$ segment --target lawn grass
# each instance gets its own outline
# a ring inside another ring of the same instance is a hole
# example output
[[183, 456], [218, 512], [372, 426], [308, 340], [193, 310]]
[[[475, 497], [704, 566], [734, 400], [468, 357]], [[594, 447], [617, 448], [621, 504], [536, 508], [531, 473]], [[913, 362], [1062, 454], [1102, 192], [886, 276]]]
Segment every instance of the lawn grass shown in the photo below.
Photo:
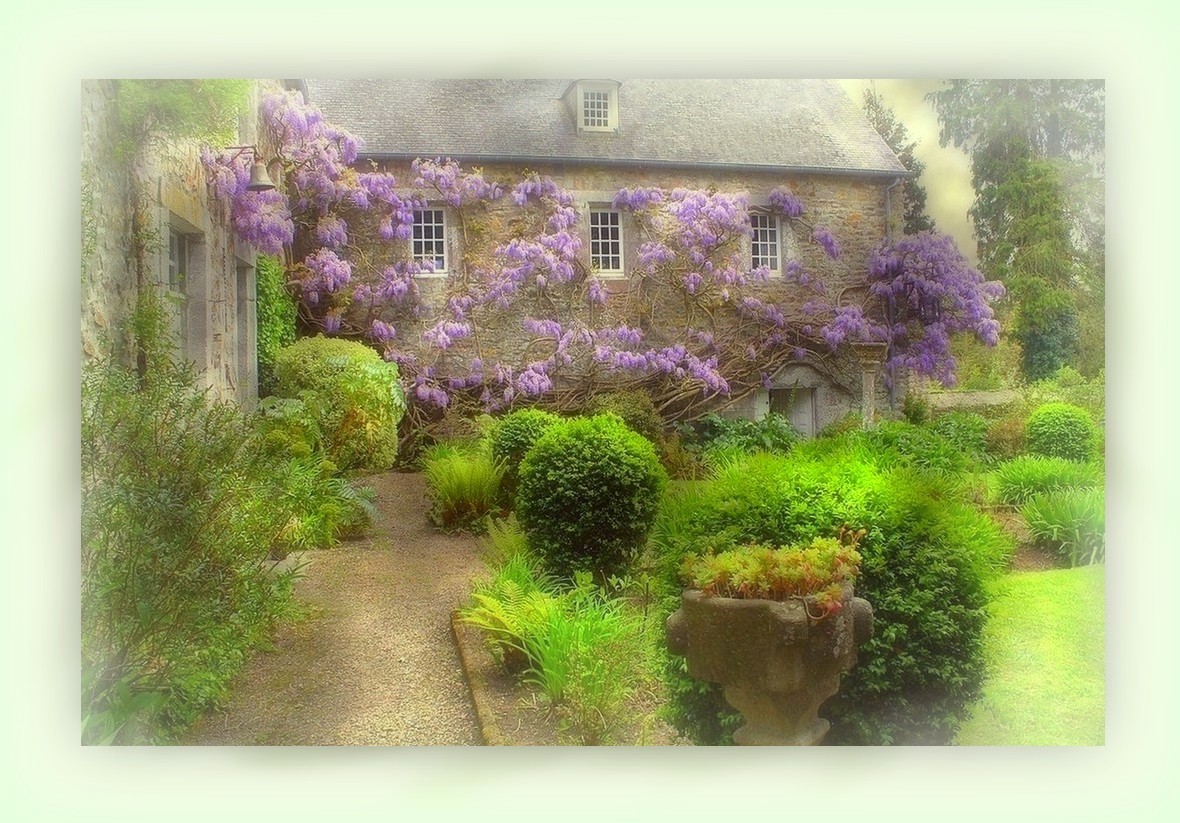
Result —
[[1008, 574], [992, 584], [994, 597], [984, 643], [990, 672], [982, 696], [956, 738], [956, 745], [1103, 745], [1105, 728], [1104, 565], [1068, 569]]

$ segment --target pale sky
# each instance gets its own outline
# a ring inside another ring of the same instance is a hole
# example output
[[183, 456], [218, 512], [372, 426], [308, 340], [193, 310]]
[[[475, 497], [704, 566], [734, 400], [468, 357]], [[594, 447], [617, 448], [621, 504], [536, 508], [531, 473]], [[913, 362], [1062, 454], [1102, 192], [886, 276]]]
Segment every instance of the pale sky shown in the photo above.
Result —
[[974, 198], [970, 175], [970, 160], [964, 152], [951, 146], [939, 147], [937, 118], [932, 106], [923, 100], [926, 93], [941, 89], [941, 80], [879, 80], [837, 80], [858, 106], [862, 106], [863, 90], [873, 85], [897, 118], [907, 128], [911, 139], [919, 140], [914, 155], [927, 165], [919, 181], [927, 190], [927, 211], [936, 222], [936, 229], [954, 237], [962, 253], [973, 262], [977, 262], [976, 247], [972, 224], [967, 214]]

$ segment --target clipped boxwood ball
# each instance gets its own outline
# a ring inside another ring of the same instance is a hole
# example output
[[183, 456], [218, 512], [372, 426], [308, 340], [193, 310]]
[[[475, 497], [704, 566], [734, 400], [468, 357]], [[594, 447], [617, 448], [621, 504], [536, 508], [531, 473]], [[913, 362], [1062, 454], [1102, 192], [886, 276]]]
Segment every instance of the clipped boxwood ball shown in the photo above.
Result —
[[580, 569], [609, 574], [619, 570], [643, 543], [657, 513], [668, 478], [650, 441], [633, 431], [615, 415], [566, 420], [551, 427], [526, 455], [520, 467], [516, 513], [531, 546], [552, 571], [566, 576]]
[[1029, 417], [1026, 424], [1026, 437], [1029, 450], [1044, 455], [1078, 461], [1086, 461], [1094, 458], [1097, 440], [1095, 426], [1088, 412], [1080, 407], [1065, 403], [1047, 403], [1037, 408]]
[[500, 488], [503, 501], [510, 505], [516, 492], [520, 464], [526, 454], [549, 428], [563, 419], [559, 415], [539, 409], [526, 408], [511, 412], [498, 420], [491, 434], [492, 459], [503, 464], [504, 472]]

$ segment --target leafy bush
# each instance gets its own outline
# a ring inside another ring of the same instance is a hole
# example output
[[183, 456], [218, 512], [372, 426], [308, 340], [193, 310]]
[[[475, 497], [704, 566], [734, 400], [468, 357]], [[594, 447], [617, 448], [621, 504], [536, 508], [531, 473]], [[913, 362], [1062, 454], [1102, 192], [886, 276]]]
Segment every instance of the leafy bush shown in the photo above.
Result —
[[491, 454], [493, 459], [503, 464], [504, 472], [502, 483], [502, 500], [510, 505], [514, 498], [519, 484], [519, 473], [521, 461], [532, 447], [549, 428], [562, 420], [558, 415], [538, 409], [522, 409], [510, 413], [497, 421], [491, 429]]
[[249, 654], [289, 612], [292, 572], [272, 572], [266, 561], [284, 526], [295, 512], [278, 479], [287, 462], [268, 455], [245, 415], [233, 405], [212, 403], [195, 387], [191, 374], [160, 359], [142, 381], [133, 372], [110, 365], [88, 366], [83, 370], [81, 447], [82, 489], [81, 593], [84, 742], [142, 743], [169, 740], [206, 708], [224, 699], [228, 683]]
[[930, 427], [963, 453], [975, 458], [981, 457], [987, 449], [988, 421], [977, 413], [962, 411], [952, 411], [936, 418]]
[[1054, 549], [1073, 566], [1104, 562], [1105, 503], [1103, 488], [1065, 488], [1034, 495], [1019, 509], [1036, 541]]
[[934, 430], [900, 421], [885, 421], [859, 435], [862, 441], [871, 448], [890, 458], [894, 458], [903, 465], [952, 474], [962, 472], [969, 467], [970, 459], [951, 442]]
[[487, 456], [458, 453], [429, 460], [425, 467], [425, 475], [432, 504], [428, 517], [438, 526], [449, 529], [480, 529], [486, 526], [485, 519], [498, 509], [498, 501], [503, 470], [502, 464], [494, 462]]
[[929, 420], [931, 412], [929, 403], [924, 396], [912, 391], [908, 391], [903, 399], [902, 410], [903, 416], [906, 421], [914, 425], [923, 425]]
[[617, 570], [642, 544], [657, 511], [667, 478], [651, 443], [611, 414], [571, 420], [550, 427], [529, 451], [520, 466], [520, 484], [517, 496], [517, 514], [531, 545], [551, 569], [566, 576], [579, 568], [607, 573]]
[[[341, 470], [384, 470], [391, 466], [397, 455], [397, 426], [406, 408], [395, 364], [383, 361], [376, 352], [362, 344], [320, 336], [301, 340], [279, 351], [275, 360], [276, 395], [303, 400], [314, 414], [324, 438], [327, 455]], [[313, 402], [305, 392], [314, 392]]]
[[1025, 452], [1026, 446], [1024, 417], [1016, 416], [1006, 416], [993, 421], [989, 425], [986, 437], [986, 449], [988, 454], [995, 458], [1002, 459], [1011, 459]]
[[728, 419], [711, 412], [694, 423], [695, 434], [693, 441], [697, 449], [707, 453], [713, 450], [729, 451], [733, 450], [749, 453], [760, 451], [783, 454], [788, 453], [801, 439], [800, 433], [792, 427], [786, 418], [776, 413], [770, 413], [756, 421], [739, 418]]
[[1061, 402], [1084, 408], [1096, 423], [1101, 426], [1105, 419], [1105, 378], [1104, 371], [1100, 371], [1096, 376], [1088, 380], [1071, 366], [1063, 366], [1053, 376], [1028, 385], [1024, 392], [1026, 402], [1033, 408], [1052, 402]]
[[260, 505], [275, 506], [288, 513], [269, 553], [272, 559], [281, 559], [294, 551], [328, 548], [335, 545], [339, 539], [359, 535], [369, 526], [376, 515], [375, 492], [369, 488], [356, 489], [345, 479], [332, 476], [336, 468], [329, 462], [313, 458], [278, 461], [273, 467], [271, 481], [274, 487], [268, 499], [260, 501]]
[[1079, 407], [1063, 403], [1049, 403], [1039, 407], [1030, 415], [1026, 424], [1026, 435], [1030, 451], [1043, 455], [1081, 461], [1089, 460], [1095, 456], [1097, 434], [1089, 413]]
[[592, 397], [583, 410], [583, 415], [588, 416], [604, 413], [613, 413], [619, 416], [632, 430], [646, 438], [654, 444], [660, 444], [664, 435], [665, 422], [648, 393], [642, 390], [629, 390], [625, 391], [601, 393]]
[[1061, 458], [1053, 458], [1036, 455], [1026, 455], [1009, 461], [998, 466], [993, 473], [996, 497], [1001, 502], [1013, 505], [1022, 504], [1035, 495], [1070, 487], [1091, 488], [1103, 485], [1103, 473], [1100, 465], [1075, 462]]
[[[680, 488], [663, 507], [652, 541], [666, 589], [665, 612], [670, 613], [678, 604], [678, 569], [686, 553], [723, 551], [748, 542], [778, 544], [803, 542], [836, 534], [841, 526], [867, 530], [858, 549], [863, 558], [857, 591], [874, 605], [876, 634], [860, 648], [860, 662], [844, 680], [839, 696], [825, 704], [824, 715], [833, 721], [832, 743], [946, 743], [977, 693], [984, 673], [980, 649], [986, 602], [983, 581], [1001, 572], [1012, 550], [1012, 542], [993, 521], [962, 501], [944, 480], [903, 468], [887, 469], [845, 447], [823, 457], [797, 453], [787, 458], [757, 454], [723, 472], [716, 480]], [[669, 661], [670, 720], [700, 743], [723, 742], [735, 719], [723, 702], [719, 688], [685, 679], [682, 662]]]
[[296, 302], [286, 286], [286, 274], [280, 259], [266, 255], [260, 255], [257, 262], [256, 273], [257, 351], [259, 393], [264, 396], [273, 392], [275, 387], [274, 368], [275, 358], [281, 349], [294, 343], [296, 338]]
[[258, 404], [258, 428], [263, 433], [266, 446], [274, 453], [296, 458], [306, 458], [322, 450], [324, 446], [324, 438], [318, 421], [322, 414], [320, 410], [322, 402], [315, 392], [303, 392], [303, 399], [295, 398], [265, 397]]

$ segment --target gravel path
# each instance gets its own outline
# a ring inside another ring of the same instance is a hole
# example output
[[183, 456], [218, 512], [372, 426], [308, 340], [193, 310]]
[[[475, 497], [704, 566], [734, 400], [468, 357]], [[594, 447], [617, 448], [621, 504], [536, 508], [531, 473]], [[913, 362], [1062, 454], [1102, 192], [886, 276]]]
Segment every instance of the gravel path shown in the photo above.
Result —
[[296, 597], [313, 611], [311, 617], [279, 632], [274, 652], [257, 654], [234, 683], [232, 700], [226, 708], [203, 718], [184, 740], [189, 744], [236, 745], [479, 745], [481, 740], [450, 630], [449, 613], [469, 596], [471, 578], [481, 570], [477, 542], [469, 536], [449, 536], [432, 531], [426, 519], [426, 487], [421, 475], [390, 473], [364, 479], [376, 490], [380, 515], [370, 538], [303, 555], [310, 563], [296, 587]]

